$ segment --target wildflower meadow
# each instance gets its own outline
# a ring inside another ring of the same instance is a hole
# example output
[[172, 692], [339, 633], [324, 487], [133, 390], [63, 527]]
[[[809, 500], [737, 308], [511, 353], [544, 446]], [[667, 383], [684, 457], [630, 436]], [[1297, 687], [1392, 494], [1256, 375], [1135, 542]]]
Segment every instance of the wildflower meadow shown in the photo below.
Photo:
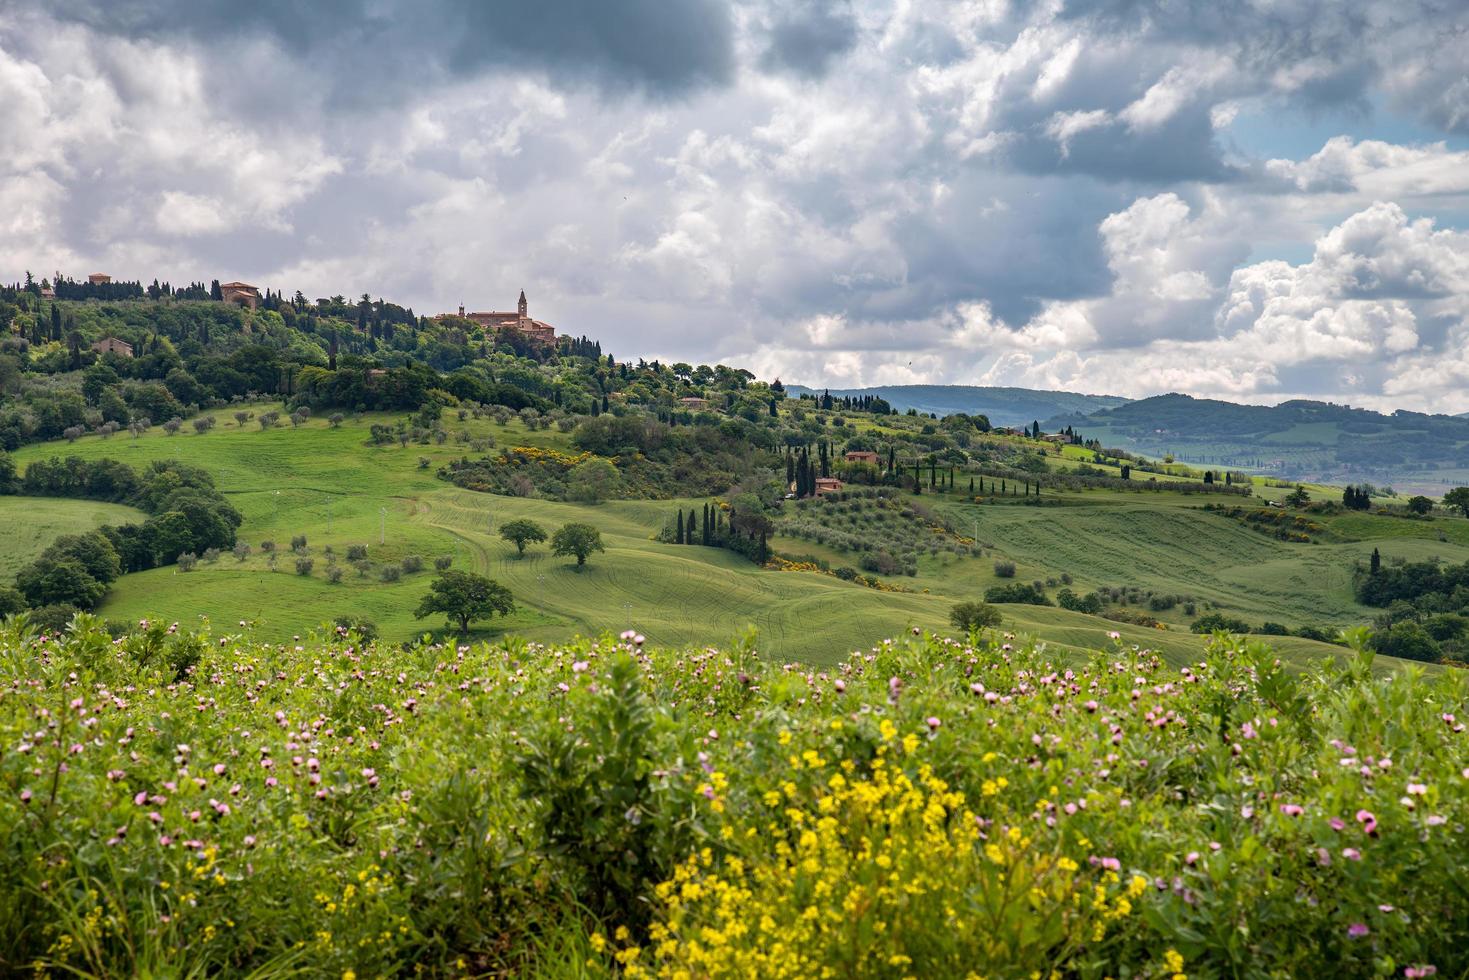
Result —
[[854, 654], [830, 670], [764, 662], [752, 637], [719, 649], [649, 650], [636, 633], [561, 644], [371, 646], [346, 630], [281, 645], [151, 623], [117, 639], [85, 615], [61, 635], [43, 635], [18, 620], [0, 628], [0, 975], [189, 976], [1080, 977], [1465, 976], [1469, 971], [1469, 673], [1376, 670], [1365, 646], [1304, 673], [1285, 668], [1265, 645], [1219, 636], [1201, 661], [1181, 668], [1101, 634], [1090, 656], [1057, 655], [1006, 635], [909, 635]]

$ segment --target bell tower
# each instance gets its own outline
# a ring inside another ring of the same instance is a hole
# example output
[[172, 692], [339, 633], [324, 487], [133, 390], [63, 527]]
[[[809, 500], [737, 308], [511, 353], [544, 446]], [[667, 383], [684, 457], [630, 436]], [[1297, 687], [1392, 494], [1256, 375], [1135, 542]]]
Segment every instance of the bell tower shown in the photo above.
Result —
[[528, 303], [524, 292], [522, 288], [519, 296], [517, 309], [519, 317], [523, 319], [528, 317]]

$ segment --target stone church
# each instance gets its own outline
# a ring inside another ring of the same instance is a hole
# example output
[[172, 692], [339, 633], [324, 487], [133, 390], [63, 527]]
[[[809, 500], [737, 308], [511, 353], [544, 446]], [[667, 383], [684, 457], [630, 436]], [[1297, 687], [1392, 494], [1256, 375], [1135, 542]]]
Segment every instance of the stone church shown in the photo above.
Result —
[[[549, 344], [555, 343], [556, 333], [552, 325], [531, 318], [528, 313], [528, 302], [523, 289], [519, 296], [516, 311], [467, 312], [462, 304], [458, 310], [457, 316], [474, 322], [485, 328], [494, 330], [513, 329], [532, 339]], [[440, 314], [442, 318], [452, 314]]]

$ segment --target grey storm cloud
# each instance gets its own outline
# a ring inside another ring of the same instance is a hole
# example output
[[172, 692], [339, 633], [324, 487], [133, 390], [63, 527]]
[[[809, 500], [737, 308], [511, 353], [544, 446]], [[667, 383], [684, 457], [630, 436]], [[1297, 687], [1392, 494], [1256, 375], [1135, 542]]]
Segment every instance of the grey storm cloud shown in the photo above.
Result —
[[1141, 37], [1156, 43], [1171, 43], [1227, 52], [1243, 77], [1287, 88], [1293, 102], [1301, 105], [1369, 107], [1374, 90], [1381, 86], [1397, 106], [1448, 132], [1469, 133], [1469, 4], [1461, 0], [1124, 0], [1066, 0], [1059, 15], [1107, 35]]
[[[1469, 3], [1464, 0], [1084, 0], [963, 4], [945, 0], [291, 0], [0, 0], [0, 131], [15, 135], [0, 162], [0, 262], [19, 270], [107, 271], [182, 281], [226, 275], [312, 296], [371, 291], [428, 313], [465, 303], [502, 305], [524, 286], [539, 316], [624, 354], [717, 359], [805, 382], [982, 382], [1139, 393], [1176, 388], [1235, 398], [1318, 391], [1469, 406], [1469, 235], [1469, 155], [1456, 138], [1469, 130]], [[1246, 127], [1268, 116], [1349, 120], [1322, 148], [1266, 144]], [[1391, 141], [1409, 116], [1443, 143]]]
[[333, 102], [353, 104], [396, 98], [427, 86], [499, 70], [541, 70], [554, 79], [587, 82], [612, 91], [633, 90], [668, 95], [728, 82], [734, 70], [733, 23], [729, 6], [721, 0], [537, 0], [533, 4], [479, 0], [271, 0], [131, 0], [127, 2], [63, 0], [50, 11], [58, 20], [79, 22], [104, 33], [168, 41], [183, 35], [198, 43], [224, 48], [264, 37], [321, 78]]
[[808, 77], [819, 77], [825, 73], [833, 61], [852, 49], [857, 39], [857, 22], [849, 0], [813, 0], [782, 16], [772, 25], [767, 46], [761, 59], [762, 66], [771, 70], [782, 70]]

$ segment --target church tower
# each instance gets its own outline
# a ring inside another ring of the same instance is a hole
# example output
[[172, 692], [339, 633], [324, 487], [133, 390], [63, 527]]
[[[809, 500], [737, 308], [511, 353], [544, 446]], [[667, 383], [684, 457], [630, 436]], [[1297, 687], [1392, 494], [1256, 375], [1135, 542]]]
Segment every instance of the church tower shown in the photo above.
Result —
[[517, 307], [519, 317], [523, 319], [528, 317], [528, 303], [523, 289], [520, 293]]

